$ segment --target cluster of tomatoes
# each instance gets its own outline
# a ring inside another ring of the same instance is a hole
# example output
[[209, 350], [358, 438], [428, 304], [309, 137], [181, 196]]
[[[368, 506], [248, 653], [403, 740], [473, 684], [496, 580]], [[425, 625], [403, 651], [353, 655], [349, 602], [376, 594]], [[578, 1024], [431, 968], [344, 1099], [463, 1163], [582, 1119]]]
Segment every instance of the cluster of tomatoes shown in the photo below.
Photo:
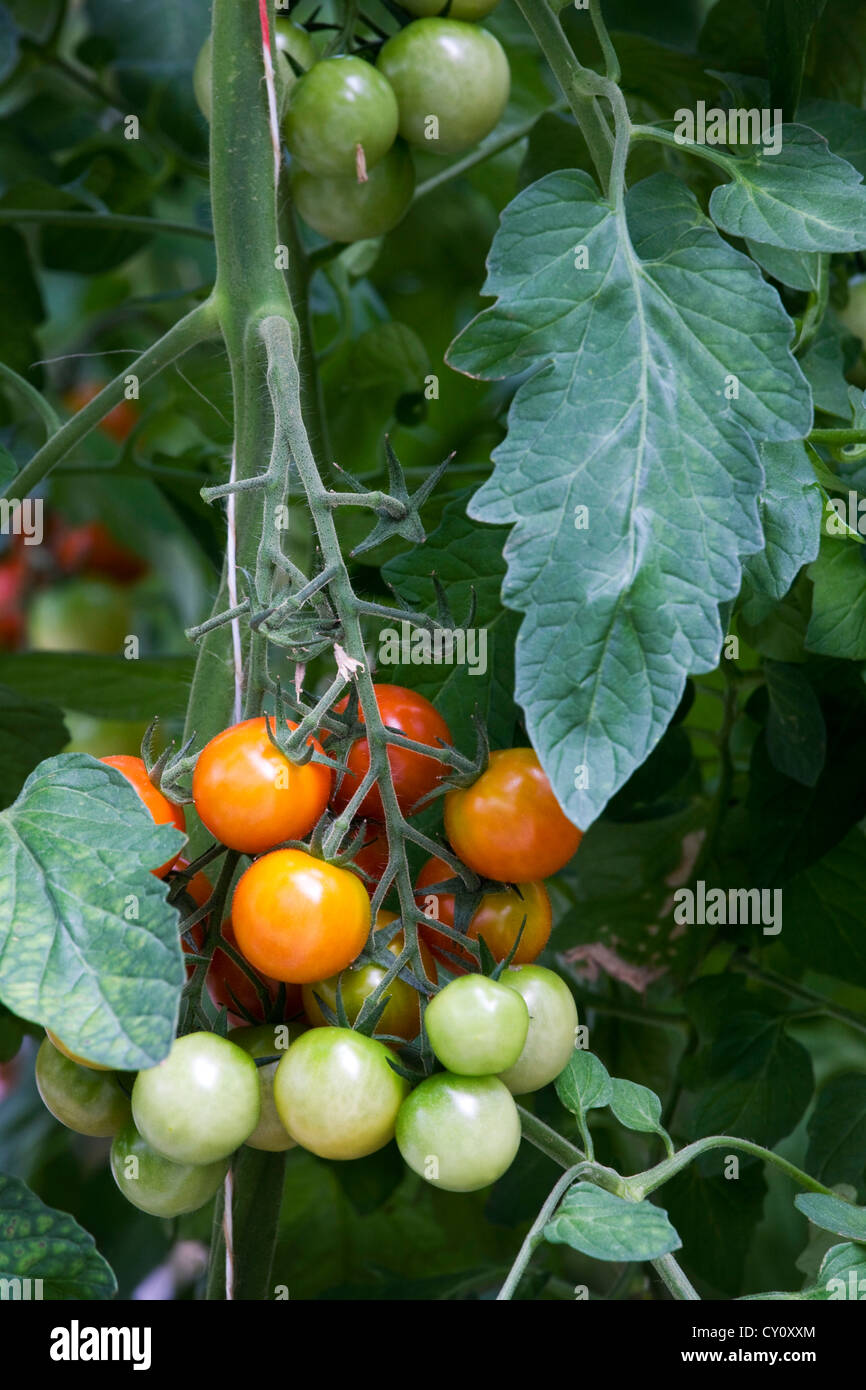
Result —
[[[446, 792], [444, 826], [455, 855], [483, 881], [463, 945], [440, 928], [454, 925], [459, 877], [443, 859], [428, 860], [415, 882], [419, 908], [430, 917], [419, 926], [420, 957], [431, 999], [422, 1015], [421, 995], [407, 978], [394, 978], [373, 1036], [334, 1023], [334, 1017], [352, 1023], [387, 971], [373, 960], [354, 964], [371, 937], [371, 895], [388, 862], [383, 802], [376, 782], [352, 809], [368, 828], [366, 844], [350, 865], [328, 862], [306, 841], [324, 813], [345, 810], [370, 769], [368, 739], [358, 735], [338, 760], [345, 769], [338, 778], [327, 761], [291, 762], [273, 742], [274, 722], [263, 716], [238, 723], [215, 736], [198, 755], [191, 785], [197, 816], [218, 842], [252, 859], [237, 881], [221, 941], [209, 964], [206, 987], [234, 1025], [226, 1038], [205, 1031], [179, 1037], [166, 1060], [128, 1080], [94, 1068], [52, 1035], [41, 1047], [36, 1076], [45, 1104], [63, 1122], [88, 1134], [114, 1135], [112, 1166], [118, 1184], [133, 1203], [160, 1216], [190, 1210], [209, 1199], [240, 1144], [276, 1151], [298, 1144], [324, 1158], [353, 1159], [374, 1152], [395, 1137], [407, 1164], [436, 1186], [464, 1192], [492, 1183], [511, 1164], [521, 1130], [513, 1096], [536, 1090], [560, 1074], [575, 1044], [576, 1011], [570, 990], [555, 972], [531, 964], [547, 942], [552, 914], [543, 878], [562, 867], [577, 849], [581, 833], [564, 817], [532, 749], [497, 750], [475, 782]], [[452, 743], [448, 726], [428, 700], [406, 688], [381, 683], [373, 688], [385, 728], [429, 749]], [[395, 796], [405, 816], [434, 789], [446, 770], [441, 759], [389, 742], [387, 753]], [[156, 821], [185, 829], [185, 813], [152, 785], [142, 759], [119, 756], [102, 759], [131, 782]], [[405, 1067], [396, 1067], [402, 1045], [419, 1037], [423, 1023], [432, 1052], [444, 1067], [410, 1090]], [[188, 876], [182, 859], [154, 870], [161, 877], [177, 874], [193, 902], [205, 909], [212, 892], [204, 873]], [[405, 941], [396, 913], [382, 909], [373, 929], [389, 952], [400, 954]], [[479, 974], [471, 943], [481, 937], [498, 964], [493, 977]], [[184, 948], [195, 952], [207, 936], [206, 918], [188, 933]], [[328, 746], [311, 737], [313, 749], [321, 756]]]
[[[467, 151], [492, 131], [503, 114], [511, 86], [507, 56], [495, 36], [473, 22], [486, 16], [499, 0], [452, 0], [447, 18], [438, 17], [443, 5], [436, 0], [403, 0], [403, 9], [416, 18], [383, 44], [374, 64], [351, 54], [319, 60], [311, 35], [281, 15], [275, 22], [278, 64], [286, 97], [281, 130], [292, 159], [292, 194], [298, 212], [313, 229], [330, 240], [344, 243], [383, 235], [402, 219], [416, 189], [412, 147], [444, 155]], [[212, 100], [212, 66], [209, 40], [197, 63], [193, 81], [201, 110], [210, 119]]]

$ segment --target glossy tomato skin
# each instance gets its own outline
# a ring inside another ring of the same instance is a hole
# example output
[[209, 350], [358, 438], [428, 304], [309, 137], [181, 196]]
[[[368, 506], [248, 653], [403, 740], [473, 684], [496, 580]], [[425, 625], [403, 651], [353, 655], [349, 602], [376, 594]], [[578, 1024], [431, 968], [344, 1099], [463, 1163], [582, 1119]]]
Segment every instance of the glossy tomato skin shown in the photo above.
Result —
[[[516, 884], [514, 890], [486, 893], [472, 916], [467, 931], [467, 938], [477, 941], [482, 935], [495, 960], [504, 960], [512, 949], [525, 917], [526, 921], [514, 960], [516, 964], [532, 962], [540, 953], [549, 939], [552, 920], [550, 899], [542, 881]], [[453, 928], [455, 916], [455, 899], [453, 894], [422, 890], [455, 878], [456, 872], [441, 859], [431, 858], [422, 868], [416, 881], [417, 898], [420, 907], [433, 919]], [[421, 923], [419, 931], [439, 959], [446, 951], [471, 967], [475, 964], [474, 958], [459, 943]]]
[[415, 172], [413, 160], [405, 144], [398, 140], [381, 160], [369, 171], [367, 181], [359, 182], [355, 175], [316, 176], [299, 167], [292, 172], [291, 187], [295, 206], [306, 223], [322, 236], [333, 241], [344, 243], [383, 236], [400, 222], [408, 209], [415, 189]]
[[[290, 20], [288, 16], [277, 14], [274, 21], [275, 48], [274, 66], [278, 100], [282, 106], [297, 79], [289, 57], [302, 69], [308, 69], [316, 62], [317, 54], [312, 40], [304, 29]], [[213, 98], [212, 57], [212, 41], [209, 35], [199, 52], [193, 71], [193, 88], [196, 101], [202, 114], [209, 124], [212, 120]]]
[[[185, 815], [182, 807], [169, 801], [150, 781], [145, 764], [141, 758], [128, 755], [108, 755], [99, 760], [120, 772], [133, 787], [151, 815], [156, 824], [173, 824], [180, 832], [185, 833]], [[157, 877], [164, 877], [175, 864], [177, 855], [154, 871]]]
[[[435, 155], [462, 152], [477, 144], [496, 127], [507, 105], [510, 88], [510, 71], [507, 56], [497, 39], [485, 29], [454, 19], [424, 18], [412, 21], [384, 44], [376, 63], [393, 88], [398, 101], [401, 137]], [[437, 117], [438, 128], [431, 125], [430, 117]]]
[[388, 864], [389, 848], [385, 828], [375, 823], [370, 823], [367, 828], [367, 837], [363, 846], [354, 857], [354, 866], [368, 875], [367, 889], [372, 896]]
[[93, 1137], [109, 1137], [117, 1133], [130, 1119], [130, 1100], [120, 1087], [114, 1074], [80, 1066], [62, 1053], [46, 1037], [40, 1046], [37, 1056], [35, 1074], [39, 1094], [50, 1113], [63, 1124], [76, 1132]]
[[168, 1056], [156, 1066], [140, 1071], [133, 1086], [132, 1101], [133, 1120], [142, 1136], [160, 1154], [180, 1164], [209, 1164], [225, 1158], [244, 1143], [259, 1123], [261, 1106], [259, 1084], [253, 1059], [236, 1045], [213, 1033], [198, 1032], [177, 1038]]
[[[132, 401], [124, 399], [111, 409], [97, 427], [117, 443], [123, 443], [129, 437], [139, 418], [138, 408]], [[75, 385], [66, 392], [63, 398], [64, 403], [71, 413], [77, 413], [92, 401], [108, 383], [91, 381]]]
[[235, 889], [231, 916], [238, 945], [245, 958], [266, 976], [289, 983], [303, 984], [327, 978], [350, 965], [363, 948], [370, 930], [370, 901], [362, 880], [351, 871], [323, 862], [299, 850], [277, 850], [255, 861], [242, 876]]
[[397, 135], [398, 121], [397, 101], [389, 84], [379, 71], [359, 57], [341, 56], [318, 61], [292, 88], [283, 124], [283, 133], [291, 155], [304, 169], [317, 176], [340, 175], [357, 178], [359, 147], [368, 170], [378, 163], [392, 146]]
[[[257, 1067], [261, 1096], [261, 1115], [258, 1125], [246, 1141], [248, 1147], [269, 1152], [282, 1152], [294, 1147], [295, 1143], [283, 1125], [276, 1110], [273, 1094], [274, 1079], [279, 1061]], [[288, 1048], [306, 1029], [305, 1023], [293, 1023], [233, 1028], [228, 1035], [229, 1039], [254, 1058], [277, 1056], [280, 1060]]]
[[[385, 968], [373, 963], [351, 967], [325, 980], [303, 986], [302, 996], [306, 1015], [313, 1026], [329, 1026], [316, 1000], [317, 995], [336, 1014], [338, 983], [341, 989], [343, 1003], [349, 1023], [354, 1024], [365, 1000], [380, 984], [386, 973]], [[374, 1031], [378, 1034], [401, 1037], [410, 1042], [419, 1034], [421, 1023], [419, 995], [407, 981], [395, 978], [389, 986], [390, 999]], [[435, 983], [437, 976], [435, 963], [430, 952], [421, 943], [421, 951], [427, 976], [431, 983]], [[399, 931], [386, 945], [396, 957], [403, 950], [404, 934]], [[376, 931], [396, 920], [397, 914], [380, 909], [376, 922]]]
[[520, 993], [528, 1008], [530, 1020], [527, 1038], [519, 1058], [510, 1068], [500, 1073], [500, 1078], [512, 1093], [519, 1096], [539, 1089], [555, 1079], [567, 1064], [575, 1048], [578, 1017], [575, 1002], [567, 985], [556, 973], [541, 967], [527, 965], [514, 969], [510, 967], [503, 972], [500, 983]]
[[274, 1084], [274, 1098], [281, 1121], [297, 1143], [320, 1157], [343, 1160], [363, 1157], [380, 1149], [392, 1139], [398, 1112], [409, 1086], [389, 1065], [390, 1052], [383, 1043], [348, 1029], [327, 1027], [311, 1029], [296, 1041], [279, 1064]]
[[68, 580], [35, 593], [27, 612], [27, 640], [31, 650], [64, 652], [75, 651], [110, 655], [120, 653], [131, 627], [132, 615], [128, 591], [107, 579], [82, 577]]
[[529, 1026], [528, 1009], [516, 991], [478, 973], [465, 975], [450, 982], [429, 1002], [425, 1015], [425, 1028], [435, 1055], [447, 1070], [458, 1075], [486, 1076], [503, 1071], [517, 1062], [526, 1040]]
[[[304, 765], [293, 764], [270, 742], [265, 715], [240, 722], [215, 736], [199, 754], [193, 776], [193, 798], [198, 815], [210, 834], [230, 848], [248, 854], [259, 854], [284, 840], [302, 839], [313, 828], [329, 801], [333, 777], [329, 767], [312, 761]], [[317, 740], [309, 739], [317, 752], [322, 752]]]
[[454, 851], [464, 863], [482, 877], [509, 883], [520, 883], [547, 878], [563, 867], [578, 849], [583, 833], [565, 817], [534, 751], [526, 747], [492, 752], [487, 770], [469, 787], [457, 789], [446, 794], [444, 816], [446, 833]]
[[226, 1176], [229, 1160], [225, 1158], [206, 1164], [180, 1164], [170, 1160], [153, 1149], [130, 1121], [116, 1136], [112, 1145], [110, 1162], [112, 1174], [119, 1189], [131, 1204], [151, 1215], [169, 1219], [199, 1209], [215, 1195]]
[[[443, 743], [451, 744], [451, 733], [443, 718], [425, 697], [405, 687], [387, 684], [375, 684], [374, 691], [383, 725], [413, 740], [437, 748]], [[423, 754], [391, 745], [388, 749], [388, 758], [398, 802], [405, 813], [409, 812], [416, 802], [434, 788], [442, 774], [444, 764]], [[339, 810], [345, 807], [369, 769], [369, 747], [366, 739], [358, 739], [350, 748], [346, 760], [349, 771], [343, 778], [335, 794], [334, 803]], [[375, 786], [364, 797], [356, 814], [381, 821], [385, 814], [379, 787]], [[346, 708], [347, 701], [343, 700], [335, 707], [339, 713]]]
[[466, 1077], [443, 1072], [429, 1077], [416, 1088], [401, 1107], [396, 1126], [397, 1143], [405, 1162], [417, 1173], [433, 1185], [449, 1191], [468, 1192], [481, 1189], [496, 1181], [511, 1165], [519, 1149], [521, 1134], [519, 1114], [510, 1092], [495, 1076]]

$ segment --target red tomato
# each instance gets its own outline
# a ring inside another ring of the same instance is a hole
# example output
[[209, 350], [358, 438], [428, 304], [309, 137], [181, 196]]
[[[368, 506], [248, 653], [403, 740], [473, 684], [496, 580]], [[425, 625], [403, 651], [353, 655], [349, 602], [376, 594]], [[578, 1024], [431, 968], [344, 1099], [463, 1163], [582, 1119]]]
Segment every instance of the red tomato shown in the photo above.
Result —
[[[452, 742], [449, 728], [432, 704], [424, 697], [404, 687], [379, 683], [374, 688], [378, 707], [384, 725], [417, 742], [433, 747]], [[388, 758], [397, 799], [403, 811], [407, 812], [436, 785], [444, 769], [442, 763], [417, 752], [389, 746]], [[337, 810], [345, 807], [369, 769], [369, 752], [367, 739], [359, 739], [350, 748], [346, 759], [349, 770], [343, 777], [334, 799]], [[374, 786], [364, 798], [356, 814], [379, 821], [384, 818], [384, 808], [378, 786]], [[348, 696], [336, 706], [336, 712], [342, 712], [348, 704]]]
[[372, 895], [387, 866], [389, 854], [388, 842], [384, 828], [371, 823], [367, 830], [368, 837], [362, 847], [354, 857], [353, 865], [369, 875], [371, 881], [366, 884], [368, 892]]
[[[97, 427], [118, 443], [123, 443], [131, 433], [139, 418], [138, 407], [131, 401], [124, 399], [109, 411]], [[63, 395], [63, 403], [72, 414], [81, 410], [97, 396], [107, 383], [91, 381], [76, 384]]]
[[[302, 839], [312, 829], [327, 806], [332, 784], [332, 769], [312, 761], [302, 766], [291, 763], [269, 740], [265, 715], [240, 722], [215, 736], [200, 753], [194, 770], [192, 791], [196, 810], [203, 824], [216, 839], [228, 847], [249, 854], [258, 854], [284, 841]], [[315, 749], [321, 753], [319, 742], [309, 738]]]
[[[129, 755], [113, 755], [100, 758], [101, 762], [118, 770], [131, 784], [157, 824], [173, 824], [180, 832], [185, 832], [185, 815], [182, 807], [171, 802], [153, 785], [148, 776], [143, 759]], [[164, 877], [175, 864], [177, 855], [153, 872], [160, 878]]]
[[316, 859], [302, 851], [284, 848], [258, 858], [245, 872], [236, 886], [232, 907], [232, 919], [240, 951], [251, 964], [276, 980], [302, 984], [324, 979], [346, 968], [364, 948], [370, 928], [370, 902], [362, 880], [353, 872]]
[[444, 816], [446, 833], [458, 857], [481, 877], [509, 883], [523, 883], [548, 877], [568, 863], [580, 844], [583, 833], [566, 818], [534, 751], [528, 747], [492, 752], [487, 770], [469, 787], [454, 790], [446, 794]]
[[[514, 964], [529, 963], [537, 958], [550, 936], [552, 917], [549, 897], [543, 882], [531, 881], [517, 885], [513, 891], [490, 892], [483, 896], [470, 921], [467, 931], [468, 938], [475, 941], [482, 935], [496, 961], [504, 960], [513, 946], [524, 918], [526, 919], [519, 947], [513, 959]], [[449, 927], [454, 927], [455, 899], [454, 894], [434, 892], [417, 892], [418, 904], [431, 918]], [[476, 966], [475, 958], [457, 942], [431, 927], [420, 924], [420, 934], [437, 957], [442, 958], [442, 952], [449, 952], [472, 968]], [[416, 891], [454, 878], [457, 874], [441, 859], [431, 858], [423, 866], [416, 881]]]
[[6, 555], [0, 562], [0, 650], [16, 650], [22, 643], [25, 631], [24, 603], [27, 586], [27, 565], [22, 555]]
[[71, 526], [61, 518], [55, 518], [52, 525], [51, 546], [58, 565], [65, 574], [82, 572], [108, 577], [122, 583], [137, 580], [147, 573], [147, 565], [143, 559], [117, 542], [106, 526], [101, 521], [93, 521], [77, 526]]

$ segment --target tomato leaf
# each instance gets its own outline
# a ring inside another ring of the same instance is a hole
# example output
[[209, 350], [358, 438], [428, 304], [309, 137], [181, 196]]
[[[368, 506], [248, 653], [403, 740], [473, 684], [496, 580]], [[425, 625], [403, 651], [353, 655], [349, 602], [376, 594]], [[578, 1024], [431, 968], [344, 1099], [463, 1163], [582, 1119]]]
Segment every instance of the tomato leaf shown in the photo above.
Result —
[[759, 510], [765, 541], [764, 549], [745, 558], [743, 571], [746, 599], [742, 610], [748, 622], [760, 622], [771, 611], [773, 603], [786, 595], [802, 566], [814, 560], [819, 550], [822, 500], [806, 450], [801, 443], [763, 444], [760, 451], [765, 473], [765, 482], [759, 500]]
[[741, 588], [741, 556], [763, 548], [758, 503], [765, 481], [756, 442], [800, 439], [811, 427], [811, 393], [790, 351], [791, 321], [754, 264], [723, 241], [687, 190], [665, 174], [638, 184], [627, 196], [628, 227], [601, 198], [588, 175], [572, 171], [548, 176], [519, 195], [506, 211], [491, 252], [486, 294], [499, 296], [453, 343], [448, 360], [466, 374], [495, 379], [527, 371], [511, 406], [508, 439], [495, 451], [496, 472], [473, 499], [469, 512], [482, 521], [515, 525], [505, 547], [504, 601], [526, 614], [518, 639], [516, 692], [534, 745], [568, 815], [587, 828], [658, 740], [679, 704], [688, 673], [715, 667], [723, 638], [718, 606]]
[[806, 786], [814, 787], [824, 767], [827, 745], [826, 727], [819, 700], [807, 679], [802, 665], [778, 663], [768, 659], [764, 663], [769, 704], [765, 733], [770, 759], [777, 770]]
[[130, 720], [151, 719], [156, 711], [164, 718], [184, 715], [194, 664], [188, 657], [161, 657], [157, 660], [127, 660], [121, 657], [93, 654], [32, 652], [0, 655], [0, 683], [29, 702], [61, 703], [63, 707], [100, 718]]
[[167, 887], [150, 872], [180, 848], [183, 837], [172, 827], [156, 826], [137, 794], [122, 775], [85, 754], [65, 754], [42, 763], [28, 779], [16, 803], [0, 815], [0, 871], [5, 887], [0, 904], [0, 999], [20, 1016], [54, 1028], [72, 1050], [122, 1071], [155, 1065], [170, 1050], [184, 976], [175, 909], [166, 903]]
[[809, 650], [821, 655], [856, 660], [866, 660], [866, 547], [824, 535], [822, 539], [819, 555], [809, 568], [809, 577], [814, 585], [811, 617], [806, 636], [806, 644]]
[[858, 1242], [866, 1242], [866, 1208], [848, 1203], [837, 1197], [818, 1193], [800, 1193], [795, 1196], [794, 1203], [798, 1210], [806, 1216], [811, 1223], [819, 1228]]
[[0, 1279], [42, 1280], [41, 1298], [57, 1300], [100, 1300], [112, 1298], [117, 1290], [116, 1280], [110, 1267], [96, 1249], [93, 1238], [68, 1214], [48, 1207], [19, 1179], [0, 1174]]
[[770, 1147], [794, 1130], [811, 1100], [814, 1081], [811, 1057], [804, 1047], [786, 1034], [784, 1017], [762, 1012], [752, 1007], [729, 1017], [720, 1036], [698, 1056], [689, 1086], [700, 1088], [689, 1125], [694, 1138], [713, 1133], [739, 1134]]
[[555, 1085], [560, 1101], [575, 1115], [582, 1116], [590, 1109], [603, 1107], [609, 1104], [611, 1093], [611, 1080], [604, 1065], [594, 1054], [582, 1049], [575, 1049], [568, 1063], [556, 1080]]
[[605, 1191], [591, 1183], [579, 1182], [570, 1188], [552, 1220], [544, 1227], [543, 1238], [551, 1244], [563, 1244], [595, 1259], [620, 1262], [651, 1260], [680, 1248], [682, 1243], [666, 1212], [649, 1201], [632, 1202]]
[[[863, 905], [866, 900], [866, 846], [863, 835], [853, 829], [846, 838], [821, 859], [793, 877], [785, 888], [785, 919], [784, 936], [786, 947], [797, 960], [821, 972], [856, 986], [866, 987], [866, 935], [863, 928]], [[820, 923], [820, 931], [816, 931], [816, 923]]]
[[59, 752], [70, 739], [61, 710], [51, 703], [35, 702], [22, 697], [0, 685], [0, 806], [7, 806], [18, 793], [26, 777], [40, 761]]
[[661, 1124], [662, 1102], [656, 1093], [647, 1087], [621, 1078], [612, 1078], [608, 1105], [621, 1124], [634, 1132], [663, 1134], [667, 1133]]
[[849, 1072], [831, 1078], [821, 1091], [808, 1125], [809, 1145], [806, 1161], [806, 1169], [829, 1187], [842, 1182], [861, 1187], [866, 1177], [866, 1074]]
[[861, 174], [849, 163], [832, 153], [824, 137], [806, 126], [785, 123], [781, 128], [781, 150], [772, 154], [759, 145], [746, 157], [724, 157], [724, 164], [733, 181], [715, 188], [710, 199], [709, 212], [718, 227], [730, 234], [795, 251], [855, 251], [866, 245], [866, 193]]

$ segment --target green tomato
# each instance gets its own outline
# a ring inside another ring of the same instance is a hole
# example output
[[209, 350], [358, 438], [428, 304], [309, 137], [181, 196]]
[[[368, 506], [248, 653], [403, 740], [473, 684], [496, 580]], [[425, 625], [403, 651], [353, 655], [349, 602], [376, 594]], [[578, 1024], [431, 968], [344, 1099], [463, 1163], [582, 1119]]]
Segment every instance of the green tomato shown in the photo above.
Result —
[[277, 48], [288, 56], [300, 69], [308, 70], [317, 62], [318, 56], [313, 39], [302, 26], [297, 25], [286, 15], [276, 14], [274, 22], [275, 42]]
[[502, 984], [519, 993], [527, 1005], [530, 1022], [525, 1045], [515, 1064], [500, 1073], [500, 1078], [513, 1094], [521, 1095], [538, 1090], [556, 1078], [567, 1064], [576, 1045], [577, 1011], [571, 991], [558, 974], [545, 968], [533, 965], [507, 969], [500, 978]]
[[370, 170], [384, 157], [396, 139], [399, 119], [396, 98], [388, 82], [377, 69], [361, 59], [347, 56], [328, 59], [318, 63], [296, 83], [292, 91], [283, 124], [284, 137], [293, 158], [307, 171], [319, 176], [340, 175], [357, 179], [360, 157]]
[[[258, 1125], [246, 1141], [248, 1147], [270, 1152], [280, 1152], [294, 1147], [294, 1141], [283, 1126], [276, 1109], [273, 1096], [273, 1083], [279, 1062], [275, 1062], [256, 1068], [261, 1094], [261, 1115]], [[304, 1023], [273, 1024], [264, 1024], [250, 1027], [242, 1026], [229, 1031], [228, 1038], [254, 1058], [277, 1055], [286, 1051], [290, 1044], [307, 1029]]]
[[[297, 78], [289, 57], [300, 67], [306, 70], [316, 62], [317, 56], [312, 40], [305, 30], [285, 17], [277, 16], [275, 22], [275, 42], [276, 50], [274, 66], [279, 105], [282, 109]], [[210, 123], [213, 109], [212, 40], [209, 36], [201, 48], [193, 70], [193, 88], [196, 101], [205, 119]]]
[[131, 618], [129, 598], [125, 589], [108, 581], [96, 579], [82, 579], [68, 581], [37, 593], [30, 606], [28, 614], [28, 644], [34, 651], [78, 652], [120, 654], [126, 635], [130, 632]]
[[156, 1152], [138, 1132], [131, 1121], [116, 1137], [112, 1143], [110, 1159], [111, 1170], [117, 1186], [130, 1203], [151, 1215], [169, 1218], [199, 1209], [215, 1195], [225, 1178], [229, 1164], [227, 1157], [209, 1164], [178, 1164]]
[[447, 154], [463, 151], [475, 145], [494, 129], [503, 114], [510, 92], [510, 71], [507, 56], [496, 38], [488, 31], [457, 20], [431, 18], [415, 20], [385, 43], [376, 63], [395, 91], [399, 109], [401, 135], [408, 141], [433, 153]]
[[210, 1164], [231, 1154], [248, 1139], [259, 1123], [261, 1108], [259, 1083], [254, 1060], [237, 1045], [213, 1033], [199, 1032], [177, 1038], [168, 1056], [160, 1064], [138, 1073], [132, 1092], [132, 1110], [135, 1124], [142, 1135], [159, 1154], [181, 1164]]
[[406, 146], [398, 141], [378, 164], [370, 170], [368, 179], [361, 183], [353, 176], [317, 177], [300, 168], [293, 172], [291, 187], [296, 207], [306, 222], [321, 235], [336, 242], [352, 242], [384, 235], [402, 219], [411, 201], [415, 184], [414, 164]]
[[63, 1055], [46, 1037], [37, 1052], [35, 1075], [37, 1087], [46, 1107], [56, 1119], [75, 1132], [93, 1137], [110, 1137], [128, 1123], [130, 1115], [130, 1103], [113, 1072], [99, 1071], [80, 1065]]
[[496, 1077], [464, 1077], [445, 1072], [435, 1074], [421, 1083], [404, 1102], [397, 1119], [396, 1136], [399, 1149], [406, 1163], [417, 1173], [433, 1185], [450, 1191], [469, 1192], [483, 1188], [496, 1181], [509, 1167], [517, 1154], [521, 1137], [519, 1113], [510, 1092]]
[[391, 1054], [385, 1044], [349, 1029], [328, 1027], [311, 1029], [294, 1042], [278, 1065], [274, 1086], [274, 1098], [279, 1118], [296, 1142], [320, 1157], [336, 1159], [358, 1159], [379, 1150], [392, 1139], [397, 1115], [409, 1086], [389, 1064]]
[[428, 1004], [424, 1019], [425, 1027], [435, 1055], [449, 1071], [460, 1075], [484, 1076], [502, 1072], [517, 1062], [526, 1041], [529, 1024], [529, 1012], [516, 991], [479, 974], [466, 974], [450, 982]]
[[[447, 17], [452, 20], [478, 21], [486, 17], [498, 4], [500, 0], [452, 0]], [[445, 7], [445, 0], [399, 0], [403, 8], [414, 16], [426, 17], [439, 15]]]

